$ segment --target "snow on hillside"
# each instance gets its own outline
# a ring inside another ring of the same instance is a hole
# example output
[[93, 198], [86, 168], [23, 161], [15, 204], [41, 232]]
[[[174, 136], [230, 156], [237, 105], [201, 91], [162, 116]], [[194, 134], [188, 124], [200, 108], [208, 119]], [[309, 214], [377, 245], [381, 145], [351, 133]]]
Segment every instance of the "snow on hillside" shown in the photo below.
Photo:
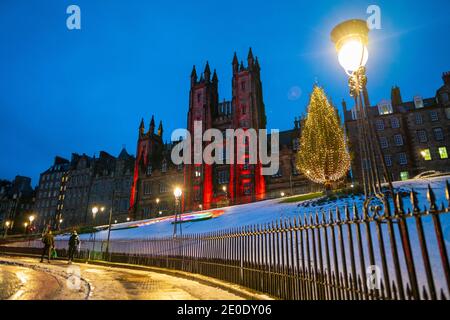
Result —
[[[222, 215], [208, 220], [192, 222], [181, 223], [183, 234], [202, 233], [250, 225], [265, 224], [282, 219], [296, 217], [305, 213], [309, 213], [319, 209], [333, 209], [337, 206], [342, 208], [346, 205], [352, 206], [355, 202], [360, 209], [363, 201], [359, 196], [353, 199], [339, 200], [311, 208], [302, 206], [301, 203], [280, 203], [280, 199], [269, 200], [249, 204], [233, 206], [219, 209], [224, 211]], [[174, 226], [171, 218], [165, 218], [161, 219], [153, 219], [136, 222], [132, 222], [115, 225], [114, 228], [123, 228], [129, 225], [141, 225], [136, 228], [116, 230], [112, 230], [111, 235], [111, 239], [135, 239], [153, 237], [168, 236], [172, 235]], [[443, 203], [447, 203], [445, 197], [445, 181], [450, 180], [450, 176], [439, 177], [426, 179], [403, 181], [394, 183], [394, 187], [409, 190], [413, 188], [418, 194], [418, 198], [421, 208], [428, 205], [426, 198], [427, 186], [429, 183], [435, 192], [438, 204]], [[97, 240], [105, 240], [107, 237], [107, 230], [97, 232], [96, 237]], [[450, 240], [449, 234], [449, 230], [450, 223], [447, 223], [447, 218], [443, 221], [447, 241]], [[410, 208], [409, 200], [405, 199], [405, 209]], [[88, 240], [91, 235], [81, 235], [82, 239]]]

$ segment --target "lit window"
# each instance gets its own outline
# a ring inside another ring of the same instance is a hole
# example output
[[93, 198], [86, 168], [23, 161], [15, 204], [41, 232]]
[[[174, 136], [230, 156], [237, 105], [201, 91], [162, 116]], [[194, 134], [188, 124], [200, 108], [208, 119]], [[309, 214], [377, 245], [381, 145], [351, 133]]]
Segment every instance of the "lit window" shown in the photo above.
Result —
[[389, 147], [388, 141], [386, 137], [380, 137], [380, 144], [381, 148], [383, 148], [384, 149]]
[[394, 141], [396, 146], [402, 146], [403, 144], [403, 139], [402, 135], [398, 134], [396, 135], [394, 135]]
[[426, 143], [428, 141], [427, 136], [427, 134], [425, 130], [419, 130], [418, 132], [417, 130], [417, 135], [419, 142], [424, 143]]
[[376, 129], [379, 131], [383, 131], [384, 129], [384, 121], [380, 119], [376, 120]]
[[405, 153], [400, 153], [399, 156], [399, 164], [401, 165], [405, 165], [409, 162], [407, 162], [407, 157]]
[[421, 151], [421, 154], [425, 161], [431, 161], [432, 159], [430, 149], [425, 149]]
[[448, 159], [448, 157], [447, 148], [445, 147], [440, 147], [439, 150], [439, 154], [441, 159]]
[[392, 104], [388, 101], [384, 100], [378, 104], [378, 110], [380, 115], [392, 114], [393, 112]]
[[433, 130], [434, 136], [436, 141], [440, 141], [444, 140], [444, 138], [443, 129], [441, 128], [434, 128]]
[[398, 118], [395, 117], [391, 119], [391, 127], [394, 128], [400, 128], [400, 123]]
[[435, 111], [431, 111], [430, 114], [430, 118], [432, 122], [438, 121], [439, 120], [438, 115], [439, 114]]
[[400, 176], [402, 181], [408, 180], [409, 178], [409, 173], [406, 171], [402, 172], [401, 171]]
[[416, 96], [415, 98], [414, 96], [414, 101], [415, 107], [416, 109], [420, 109], [424, 107], [423, 100], [420, 96]]

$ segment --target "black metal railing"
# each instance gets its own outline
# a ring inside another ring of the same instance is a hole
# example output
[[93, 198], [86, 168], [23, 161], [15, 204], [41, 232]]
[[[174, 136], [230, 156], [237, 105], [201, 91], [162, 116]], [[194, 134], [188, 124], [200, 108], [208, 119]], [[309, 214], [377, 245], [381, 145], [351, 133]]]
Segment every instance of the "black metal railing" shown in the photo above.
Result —
[[[78, 257], [167, 268], [205, 275], [240, 285], [282, 299], [307, 300], [311, 299], [336, 300], [346, 299], [353, 300], [446, 300], [450, 291], [450, 270], [447, 249], [441, 220], [449, 218], [450, 204], [450, 187], [447, 181], [445, 189], [447, 204], [437, 205], [434, 191], [428, 186], [428, 207], [420, 210], [416, 193], [411, 190], [409, 204], [405, 207], [402, 195], [396, 194], [395, 198], [397, 211], [383, 210], [382, 206], [376, 205], [360, 209], [355, 203], [352, 207], [347, 207], [311, 212], [296, 218], [284, 219], [275, 222], [200, 234], [187, 234], [176, 238], [170, 237], [111, 241], [108, 254], [104, 252], [105, 244], [99, 241], [95, 244], [84, 240]], [[68, 241], [57, 241], [57, 248], [65, 248]], [[24, 247], [37, 247], [37, 243], [24, 243]], [[9, 250], [26, 250], [26, 248], [9, 247]], [[65, 255], [65, 250], [59, 250], [60, 255]], [[4, 246], [0, 251], [8, 251]]]

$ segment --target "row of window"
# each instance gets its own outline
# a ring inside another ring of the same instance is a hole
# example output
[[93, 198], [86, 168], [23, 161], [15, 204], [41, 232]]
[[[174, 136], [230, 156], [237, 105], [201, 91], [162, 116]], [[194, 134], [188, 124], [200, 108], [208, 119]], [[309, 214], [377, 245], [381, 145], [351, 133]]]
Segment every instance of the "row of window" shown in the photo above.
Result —
[[[168, 169], [168, 164], [166, 160], [165, 159], [162, 163], [161, 168], [161, 172], [166, 173]], [[147, 172], [145, 173], [149, 176], [152, 175], [153, 169], [152, 165], [148, 165], [147, 168]], [[183, 165], [181, 164], [179, 165], [177, 165], [177, 170], [181, 171], [183, 169]]]
[[[390, 119], [391, 126], [393, 129], [397, 129], [400, 128], [400, 122], [398, 118], [396, 117], [394, 117]], [[383, 131], [385, 128], [385, 123], [383, 119], [377, 119], [376, 122], [376, 129], [379, 131]]]
[[[153, 185], [151, 182], [147, 181], [143, 183], [144, 196], [145, 195], [151, 195], [153, 192]], [[169, 190], [167, 184], [163, 183], [159, 183], [159, 193], [167, 193]]]
[[[395, 146], [403, 146], [404, 142], [403, 140], [403, 136], [401, 134], [397, 134], [393, 136]], [[380, 147], [383, 149], [385, 149], [389, 147], [389, 143], [387, 137], [380, 137]]]
[[[378, 131], [383, 131], [385, 128], [385, 123], [383, 119], [377, 119], [375, 122], [375, 126]], [[394, 117], [390, 119], [391, 127], [391, 128], [396, 129], [400, 128], [400, 122], [398, 118]], [[429, 114], [430, 121], [433, 122], [439, 121], [438, 111], [430, 111]], [[415, 124], [417, 125], [421, 125], [425, 122], [421, 113], [416, 113], [415, 116]], [[448, 107], [449, 111], [446, 110], [447, 118], [450, 118], [450, 110]]]
[[[441, 159], [448, 159], [447, 147], [439, 147], [437, 150], [438, 157]], [[425, 149], [421, 151], [421, 155], [425, 161], [429, 161], [433, 160], [432, 154], [430, 150], [431, 149]]]
[[[433, 132], [434, 138], [436, 141], [440, 141], [444, 140], [444, 132], [442, 128], [433, 128]], [[417, 133], [417, 137], [419, 141], [419, 142], [424, 143], [428, 142], [428, 138], [427, 133], [425, 130], [418, 130]]]

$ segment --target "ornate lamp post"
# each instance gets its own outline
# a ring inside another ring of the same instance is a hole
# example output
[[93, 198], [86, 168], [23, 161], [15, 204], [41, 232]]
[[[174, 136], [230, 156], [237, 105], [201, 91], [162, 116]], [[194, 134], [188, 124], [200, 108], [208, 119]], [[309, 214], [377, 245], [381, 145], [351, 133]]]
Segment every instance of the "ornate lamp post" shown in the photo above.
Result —
[[[354, 98], [357, 118], [357, 123], [359, 139], [359, 153], [361, 158], [362, 180], [366, 198], [365, 207], [367, 209], [370, 202], [374, 196], [386, 204], [386, 198], [382, 190], [379, 168], [377, 164], [377, 156], [381, 163], [385, 180], [388, 182], [391, 193], [393, 190], [391, 180], [385, 164], [385, 160], [380, 148], [379, 143], [370, 121], [369, 104], [366, 85], [367, 83], [366, 70], [365, 66], [369, 57], [369, 53], [367, 47], [369, 40], [369, 29], [365, 20], [348, 20], [336, 26], [331, 33], [331, 38], [336, 47], [339, 62], [349, 77], [349, 81], [350, 95]], [[385, 206], [388, 211], [390, 206]]]
[[34, 219], [35, 221], [35, 217], [34, 215], [30, 215], [28, 219], [29, 219], [30, 232], [31, 231], [32, 233], [33, 224], [32, 226]]
[[[94, 206], [91, 211], [92, 211], [93, 217], [93, 227], [95, 227], [95, 219], [98, 212], [104, 212], [105, 208], [104, 206], [100, 207]], [[93, 234], [93, 241], [92, 252], [94, 252], [95, 248], [96, 237], [96, 233], [94, 229]], [[89, 259], [90, 261], [91, 254], [90, 252], [89, 255]]]
[[[178, 217], [181, 213], [181, 201], [182, 191], [180, 187], [176, 187], [174, 190], [176, 213], [175, 211], [174, 227], [174, 231], [173, 236], [174, 238], [178, 235], [177, 234]], [[182, 233], [181, 224], [180, 227], [180, 236]], [[180, 218], [180, 223], [181, 221], [181, 216]]]
[[4, 238], [8, 237], [7, 236], [7, 233], [10, 227], [11, 223], [10, 221], [6, 221], [5, 224]]

